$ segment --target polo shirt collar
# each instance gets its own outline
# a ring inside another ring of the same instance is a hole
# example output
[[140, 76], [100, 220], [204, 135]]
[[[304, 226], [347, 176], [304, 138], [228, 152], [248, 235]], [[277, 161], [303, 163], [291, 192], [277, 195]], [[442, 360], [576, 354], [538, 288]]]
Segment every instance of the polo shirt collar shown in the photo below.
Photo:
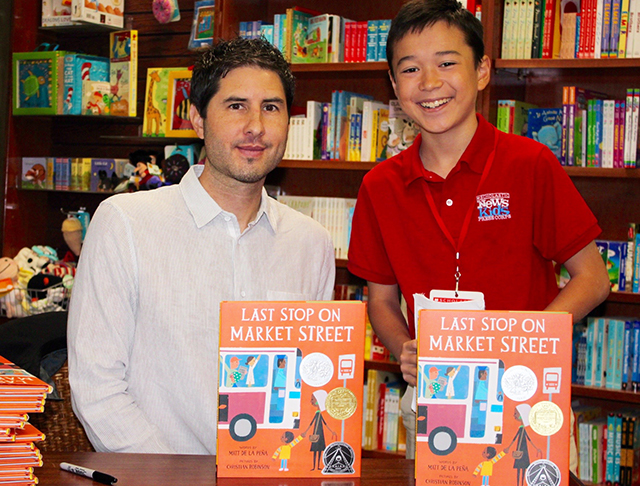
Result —
[[[465, 162], [471, 171], [482, 174], [486, 162], [494, 146], [495, 128], [489, 123], [477, 112], [478, 127], [472, 139], [462, 155], [459, 162]], [[407, 163], [404, 164], [404, 172], [403, 177], [407, 186], [413, 181], [424, 177], [424, 168], [419, 154], [422, 138], [420, 133], [413, 144], [402, 153], [407, 157]]]
[[[198, 179], [204, 170], [204, 165], [198, 164], [192, 166], [182, 179], [179, 186], [183, 197], [188, 208], [193, 217], [197, 227], [200, 228], [206, 225], [224, 211], [218, 204], [206, 191]], [[267, 222], [275, 233], [277, 226], [277, 216], [275, 212], [275, 206], [263, 186], [260, 206], [255, 219], [251, 222], [249, 226], [256, 224], [261, 218], [264, 215]]]

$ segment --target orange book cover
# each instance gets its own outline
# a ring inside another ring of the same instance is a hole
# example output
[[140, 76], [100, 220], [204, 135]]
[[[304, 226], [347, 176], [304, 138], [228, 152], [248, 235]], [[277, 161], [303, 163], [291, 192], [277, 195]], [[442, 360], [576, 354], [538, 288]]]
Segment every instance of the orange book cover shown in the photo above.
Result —
[[416, 448], [416, 485], [431, 484], [541, 486], [569, 486], [569, 452], [571, 353], [572, 316], [566, 313], [439, 310], [421, 310], [419, 318]]
[[9, 393], [13, 394], [19, 392], [31, 394], [45, 394], [52, 391], [52, 387], [43, 381], [27, 372], [8, 360], [0, 356], [0, 395], [5, 395], [5, 393]]
[[28, 423], [23, 428], [17, 429], [13, 429], [12, 433], [6, 437], [0, 436], [0, 442], [28, 442], [43, 441], [45, 438], [45, 434], [41, 432], [32, 425]]
[[361, 456], [364, 366], [365, 304], [359, 301], [309, 302], [222, 302], [221, 307], [220, 327], [217, 477], [360, 477]]

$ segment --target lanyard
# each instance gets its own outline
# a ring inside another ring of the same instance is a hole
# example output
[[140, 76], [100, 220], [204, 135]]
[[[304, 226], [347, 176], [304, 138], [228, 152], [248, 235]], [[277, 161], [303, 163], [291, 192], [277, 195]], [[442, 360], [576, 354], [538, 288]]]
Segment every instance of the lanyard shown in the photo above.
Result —
[[[429, 205], [438, 225], [452, 246], [455, 252], [456, 262], [456, 269], [454, 274], [455, 282], [455, 296], [458, 297], [459, 283], [461, 275], [459, 264], [460, 262], [460, 250], [467, 234], [470, 225], [471, 217], [476, 206], [476, 199], [471, 202], [464, 219], [460, 235], [457, 244], [451, 235], [436, 207], [435, 203], [428, 184], [425, 180], [425, 194]], [[494, 160], [498, 139], [498, 135], [494, 128], [494, 144], [493, 149], [488, 158], [482, 173], [476, 192], [476, 196], [478, 195], [480, 188], [487, 177]]]

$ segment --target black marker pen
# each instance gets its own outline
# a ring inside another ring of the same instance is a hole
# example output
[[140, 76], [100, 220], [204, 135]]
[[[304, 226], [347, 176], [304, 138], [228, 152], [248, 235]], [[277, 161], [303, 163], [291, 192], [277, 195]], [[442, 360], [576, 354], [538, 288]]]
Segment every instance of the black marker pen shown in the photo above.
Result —
[[86, 477], [103, 484], [111, 485], [117, 482], [117, 478], [107, 474], [87, 468], [63, 462], [64, 463], [60, 463], [60, 469], [82, 476]]

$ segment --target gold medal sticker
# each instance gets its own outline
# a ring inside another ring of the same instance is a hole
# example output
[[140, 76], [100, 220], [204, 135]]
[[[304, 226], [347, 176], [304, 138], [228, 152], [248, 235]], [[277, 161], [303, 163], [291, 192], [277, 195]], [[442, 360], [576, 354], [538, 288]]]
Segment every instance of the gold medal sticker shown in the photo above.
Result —
[[330, 391], [327, 396], [325, 404], [328, 414], [332, 417], [339, 420], [344, 420], [350, 418], [355, 413], [357, 406], [357, 401], [353, 392], [347, 388], [339, 387]]
[[552, 402], [548, 401], [541, 401], [532, 406], [529, 416], [530, 427], [537, 433], [543, 436], [550, 436], [555, 434], [561, 429], [563, 422], [563, 413], [559, 406]]

